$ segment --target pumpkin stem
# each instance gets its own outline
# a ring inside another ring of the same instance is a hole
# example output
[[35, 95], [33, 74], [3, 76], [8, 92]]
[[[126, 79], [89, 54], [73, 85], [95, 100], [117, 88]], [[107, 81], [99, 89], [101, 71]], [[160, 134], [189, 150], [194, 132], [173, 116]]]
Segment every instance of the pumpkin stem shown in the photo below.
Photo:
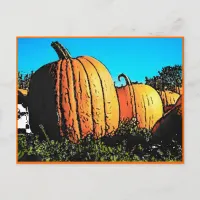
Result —
[[59, 59], [66, 59], [71, 58], [71, 56], [68, 50], [63, 47], [60, 43], [56, 41], [57, 42], [52, 42], [51, 45], [54, 49], [58, 55]]
[[131, 82], [127, 75], [126, 75], [122, 73], [122, 75], [121, 73], [118, 77], [118, 81], [120, 81], [122, 77], [125, 79], [126, 83], [126, 85], [131, 85]]

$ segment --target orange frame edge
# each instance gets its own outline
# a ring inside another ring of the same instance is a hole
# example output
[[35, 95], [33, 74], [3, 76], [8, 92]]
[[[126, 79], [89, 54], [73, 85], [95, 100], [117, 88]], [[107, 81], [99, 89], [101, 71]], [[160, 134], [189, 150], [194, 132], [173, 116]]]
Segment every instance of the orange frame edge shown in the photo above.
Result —
[[[184, 147], [184, 133], [185, 135], [184, 128], [184, 98], [185, 96], [184, 79], [184, 36], [16, 36], [16, 164], [112, 164], [162, 164], [167, 164], [165, 165], [172, 164], [183, 164], [185, 163], [184, 154], [185, 156]], [[182, 116], [183, 114], [182, 123], [182, 161], [172, 162], [147, 162], [141, 161], [143, 162], [138, 161], [130, 162], [103, 162], [72, 162], [68, 161], [58, 162], [60, 161], [54, 162], [49, 161], [37, 162], [38, 161], [34, 162], [33, 161], [29, 162], [19, 162], [18, 159], [18, 117], [17, 113], [18, 97], [18, 92], [17, 94], [18, 88], [18, 39], [21, 38], [182, 38], [182, 88], [183, 92], [182, 97], [183, 95], [182, 104]]]

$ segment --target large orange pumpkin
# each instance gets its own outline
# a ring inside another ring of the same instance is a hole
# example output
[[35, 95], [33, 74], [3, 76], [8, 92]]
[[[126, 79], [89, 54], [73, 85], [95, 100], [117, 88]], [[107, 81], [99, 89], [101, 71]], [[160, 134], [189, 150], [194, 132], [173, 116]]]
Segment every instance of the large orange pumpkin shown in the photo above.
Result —
[[180, 96], [179, 94], [171, 91], [166, 90], [164, 91], [158, 91], [158, 92], [160, 95], [163, 103], [164, 111], [165, 112], [166, 112], [171, 109], [176, 102]]
[[95, 58], [87, 56], [81, 56], [74, 58], [71, 57], [68, 51], [61, 46], [58, 42], [53, 42], [52, 46], [59, 56], [59, 60], [55, 62], [45, 65], [35, 72], [31, 79], [28, 96], [29, 100], [30, 123], [34, 127], [38, 126], [38, 124], [42, 124], [50, 137], [54, 139], [58, 137], [58, 133], [63, 136], [67, 134], [72, 142], [76, 142], [81, 138], [85, 137], [89, 134], [93, 134], [97, 138], [114, 132], [118, 128], [119, 118], [119, 106], [114, 83], [109, 72], [103, 64]]
[[142, 128], [146, 128], [150, 129], [153, 127], [157, 120], [161, 118], [163, 114], [163, 107], [161, 99], [158, 93], [155, 89], [150, 86], [143, 84], [132, 84], [130, 80], [126, 75], [122, 74], [118, 75], [119, 82], [122, 76], [126, 81], [126, 86], [118, 87], [116, 88], [118, 96], [120, 107], [120, 121], [129, 120], [135, 117], [139, 123], [139, 127]]

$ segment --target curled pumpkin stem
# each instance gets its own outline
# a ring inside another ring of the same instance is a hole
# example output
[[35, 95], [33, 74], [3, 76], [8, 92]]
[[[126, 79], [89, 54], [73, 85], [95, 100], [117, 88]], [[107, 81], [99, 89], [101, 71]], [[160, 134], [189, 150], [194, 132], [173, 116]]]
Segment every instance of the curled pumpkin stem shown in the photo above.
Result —
[[126, 75], [122, 73], [122, 75], [121, 73], [118, 77], [118, 81], [121, 81], [122, 76], [125, 80], [126, 82], [126, 85], [131, 85], [131, 82], [127, 75]]
[[71, 56], [68, 50], [62, 46], [59, 42], [55, 41], [56, 42], [52, 42], [51, 45], [53, 47], [57, 54], [60, 60], [61, 59], [66, 59], [71, 58]]

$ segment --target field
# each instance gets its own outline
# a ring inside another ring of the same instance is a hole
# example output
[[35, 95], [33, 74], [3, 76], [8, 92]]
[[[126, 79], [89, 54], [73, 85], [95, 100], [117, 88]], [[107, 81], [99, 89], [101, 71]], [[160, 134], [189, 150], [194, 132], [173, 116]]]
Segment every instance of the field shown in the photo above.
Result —
[[173, 162], [182, 161], [182, 146], [178, 138], [173, 137], [170, 143], [161, 140], [157, 142], [150, 132], [145, 129], [138, 129], [136, 121], [134, 119], [130, 122], [122, 123], [117, 131], [115, 136], [111, 137], [107, 136], [100, 139], [96, 140], [90, 135], [85, 139], [80, 141], [80, 144], [74, 144], [70, 142], [67, 138], [64, 138], [60, 141], [56, 141], [50, 140], [44, 130], [44, 134], [47, 140], [40, 141], [39, 136], [35, 135], [29, 135], [19, 134], [18, 138], [19, 148], [18, 154], [19, 162], [24, 160], [29, 161], [69, 161], [73, 162], [78, 161], [97, 161], [95, 162], [102, 161], [124, 161], [129, 162], [133, 161], [142, 162], [161, 162], [159, 161]]

